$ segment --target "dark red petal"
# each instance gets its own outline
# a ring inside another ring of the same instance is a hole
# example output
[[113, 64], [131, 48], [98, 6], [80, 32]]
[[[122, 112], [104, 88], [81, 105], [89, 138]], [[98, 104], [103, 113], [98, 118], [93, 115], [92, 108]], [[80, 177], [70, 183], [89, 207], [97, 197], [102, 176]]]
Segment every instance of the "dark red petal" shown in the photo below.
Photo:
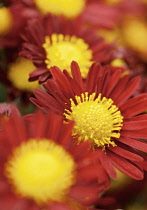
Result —
[[143, 158], [140, 156], [136, 154], [135, 155], [135, 150], [133, 154], [133, 149], [131, 150], [132, 149], [124, 145], [121, 144], [119, 145], [124, 147], [122, 148], [118, 146], [114, 147], [110, 147], [107, 149], [112, 151], [112, 152], [117, 154], [123, 157], [132, 161], [137, 161], [135, 162], [142, 161], [143, 161]]
[[111, 160], [114, 166], [122, 172], [131, 177], [134, 179], [139, 180], [143, 179], [143, 172], [137, 165], [133, 164], [134, 163], [130, 161], [125, 159], [114, 153], [109, 150], [108, 152], [107, 150], [107, 154]]
[[101, 163], [110, 177], [114, 178], [112, 179], [117, 179], [117, 174], [115, 169], [114, 168], [114, 167], [109, 158], [106, 154], [103, 153], [103, 154], [100, 159]]
[[84, 186], [76, 186], [72, 187], [70, 194], [71, 197], [80, 202], [86, 205], [90, 205], [95, 203], [93, 202], [96, 202], [98, 199], [98, 194], [99, 192], [98, 185], [95, 181], [95, 183], [88, 184], [90, 185], [88, 187]]
[[50, 95], [54, 97], [59, 102], [61, 106], [65, 107], [65, 104], [69, 104], [70, 106], [70, 103], [69, 98], [68, 100], [60, 90], [58, 86], [57, 86], [55, 82], [49, 79], [48, 81], [47, 79], [47, 84], [43, 84], [44, 88], [46, 89], [49, 94]]
[[120, 79], [120, 77], [121, 71], [115, 71], [111, 76], [109, 79], [109, 86], [108, 84], [107, 89], [105, 93], [105, 97], [108, 97], [108, 99], [110, 94], [111, 96], [111, 91], [113, 91], [113, 87], [114, 89], [116, 85]]
[[[63, 124], [62, 129], [59, 133], [58, 138], [59, 139], [58, 142], [64, 146], [66, 149], [67, 147], [69, 151], [69, 145], [73, 144], [73, 140], [71, 136], [74, 124], [74, 121], [71, 121], [67, 124]], [[60, 124], [61, 126], [61, 123]]]
[[70, 98], [74, 97], [74, 93], [69, 82], [66, 77], [63, 73], [58, 67], [54, 66], [55, 67], [51, 67], [50, 70], [53, 77], [59, 88], [67, 98]]
[[90, 182], [95, 179], [96, 181], [97, 175], [97, 170], [92, 163], [90, 165], [84, 168], [81, 168], [81, 170], [78, 170], [77, 179], [77, 184], [84, 183], [85, 181], [89, 181]]
[[73, 61], [71, 64], [71, 70], [73, 78], [78, 85], [81, 92], [84, 92], [84, 89], [83, 82], [81, 74], [80, 69], [77, 63], [78, 62]]
[[[26, 140], [27, 138], [27, 136], [25, 128], [21, 119], [21, 117], [16, 114], [15, 117], [9, 119], [9, 121], [5, 122], [4, 126], [3, 124], [3, 130], [4, 128], [5, 135], [8, 139], [9, 141], [8, 143], [10, 144], [8, 148], [10, 147], [11, 148], [12, 146], [12, 148], [18, 145], [18, 143], [22, 143], [21, 142]], [[10, 146], [11, 144], [11, 147]]]
[[34, 95], [35, 95], [37, 99], [36, 99], [32, 97], [30, 99], [33, 103], [42, 108], [43, 107], [47, 107], [45, 108], [51, 109], [57, 112], [58, 114], [60, 110], [61, 113], [61, 109], [63, 114], [63, 109], [60, 105], [59, 102], [50, 95], [48, 94], [44, 91], [39, 89], [35, 89], [34, 91]]
[[147, 128], [147, 120], [138, 120], [134, 121], [133, 119], [129, 121], [125, 121], [123, 124], [122, 130], [138, 130], [142, 129]]
[[142, 113], [145, 109], [146, 111], [147, 103], [147, 94], [141, 94], [137, 96], [133, 98], [132, 98], [125, 103], [120, 107], [120, 110], [124, 117], [128, 117], [128, 118], [136, 115]]
[[118, 10], [117, 10], [113, 7], [107, 6], [103, 4], [97, 4], [97, 2], [92, 2], [92, 3], [88, 5], [85, 9], [84, 13], [82, 15], [82, 19], [83, 17], [84, 21], [88, 22], [89, 24], [93, 24], [97, 26], [106, 28], [110, 28], [114, 27], [114, 22], [115, 24], [118, 19], [119, 21], [119, 15]]
[[117, 104], [117, 106], [121, 106], [127, 99], [131, 97], [138, 87], [140, 82], [140, 77], [136, 77], [134, 78], [130, 81], [129, 82], [127, 85], [127, 86], [124, 90], [118, 97], [116, 100], [115, 104]]
[[[140, 114], [145, 111], [147, 110], [147, 98], [143, 98], [145, 99], [142, 99], [139, 101], [129, 106], [127, 107], [129, 108], [127, 108], [121, 112], [123, 116], [127, 118]], [[120, 110], [122, 110], [121, 108]]]
[[46, 135], [46, 124], [49, 124], [47, 123], [48, 121], [48, 116], [47, 118], [45, 114], [44, 116], [40, 110], [34, 117], [34, 132], [35, 136], [37, 139], [42, 138]]
[[125, 137], [121, 136], [123, 137], [119, 138], [119, 141], [134, 148], [147, 153], [147, 143], [140, 140], [138, 140], [130, 138]]
[[[60, 139], [60, 130], [64, 129], [63, 128], [63, 119], [60, 115], [56, 115], [52, 112], [48, 112], [48, 114], [46, 118], [46, 138], [56, 141], [58, 140], [59, 137]], [[49, 124], [48, 125], [47, 120], [49, 120]]]
[[143, 121], [147, 121], [147, 114], [142, 114], [144, 115], [140, 115], [138, 116], [132, 117], [129, 119], [127, 119], [127, 122], [136, 121], [141, 121], [139, 122]]
[[134, 138], [147, 139], [147, 129], [141, 129], [139, 130], [131, 130], [133, 131], [129, 130], [122, 130], [121, 133], [122, 136], [130, 138]]
[[77, 95], [79, 95], [77, 96], [82, 95], [80, 94], [84, 92], [85, 91], [81, 91], [81, 87], [80, 89], [78, 83], [76, 83], [76, 81], [70, 76], [66, 70], [63, 71], [63, 72], [66, 77], [68, 80], [71, 86], [74, 93], [74, 98], [76, 94]]
[[129, 81], [129, 76], [126, 76], [121, 79], [120, 80], [115, 87], [111, 93], [110, 96], [117, 106], [121, 106], [128, 98], [130, 98], [135, 91], [139, 85], [140, 79], [139, 77], [136, 77]]
[[[80, 160], [79, 165], [78, 163], [78, 167], [82, 167], [81, 166], [83, 167], [83, 162], [81, 160], [86, 154], [89, 150], [90, 148], [91, 150], [91, 143], [88, 141], [84, 142], [83, 142], [78, 145], [75, 145], [75, 147], [72, 147], [70, 150], [71, 153], [73, 154], [76, 161], [79, 160]], [[77, 139], [74, 140], [77, 141]]]
[[89, 93], [90, 94], [94, 92], [95, 92], [96, 85], [97, 81], [97, 79], [99, 75], [102, 70], [102, 67], [98, 64], [94, 63], [94, 65], [93, 63], [89, 70], [86, 81], [86, 86], [85, 91]]
[[[29, 75], [31, 78], [40, 76], [42, 74], [46, 73], [48, 71], [49, 73], [49, 70], [48, 70], [44, 68], [40, 68], [42, 67], [38, 68], [31, 72]], [[31, 81], [32, 81], [32, 80], [31, 79]]]
[[110, 177], [109, 177], [107, 172], [106, 171], [105, 167], [101, 164], [100, 160], [99, 159], [96, 163], [95, 169], [96, 167], [97, 171], [97, 177], [99, 186], [102, 191], [108, 189], [110, 186]]

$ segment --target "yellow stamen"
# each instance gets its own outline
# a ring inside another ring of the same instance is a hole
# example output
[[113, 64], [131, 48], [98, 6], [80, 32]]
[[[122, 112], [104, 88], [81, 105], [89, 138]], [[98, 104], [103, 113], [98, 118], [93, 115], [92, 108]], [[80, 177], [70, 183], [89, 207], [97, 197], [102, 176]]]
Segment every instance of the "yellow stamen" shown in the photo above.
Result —
[[5, 35], [10, 29], [12, 25], [12, 18], [13, 20], [11, 13], [9, 9], [5, 7], [1, 7], [0, 10], [0, 35]]
[[119, 130], [120, 131], [122, 126], [123, 118], [117, 106], [113, 105], [113, 100], [109, 99], [105, 97], [101, 98], [101, 94], [99, 94], [97, 98], [95, 93], [90, 94], [89, 96], [87, 92], [81, 94], [81, 96], [75, 96], [75, 100], [71, 99], [70, 98], [71, 104], [71, 111], [67, 110], [65, 110], [64, 114], [67, 120], [73, 120], [75, 121], [75, 125], [73, 131], [73, 136], [78, 136], [78, 140], [79, 142], [89, 140], [93, 141], [92, 142], [94, 147], [101, 147], [105, 148], [106, 145], [110, 146], [108, 145], [116, 146], [115, 142], [111, 139], [114, 137], [115, 138], [119, 138], [120, 136]]
[[88, 71], [89, 68], [92, 63], [91, 58], [92, 60], [92, 52], [89, 48], [88, 44], [82, 39], [75, 36], [72, 36], [60, 34], [52, 34], [51, 38], [47, 36], [45, 39], [45, 44], [44, 42], [43, 46], [46, 52], [46, 57], [45, 64], [46, 62], [48, 68], [50, 68], [52, 66], [57, 66], [62, 70], [66, 69], [67, 70], [68, 70], [70, 74], [70, 65], [73, 60], [78, 62], [79, 65], [81, 69], [81, 73], [83, 78], [86, 78]]
[[31, 139], [27, 142], [23, 143], [18, 147], [14, 150], [13, 155], [7, 163], [6, 166], [6, 176], [13, 186], [16, 193], [18, 193], [22, 196], [28, 198], [34, 199], [38, 203], [43, 203], [53, 201], [60, 201], [65, 198], [65, 197], [68, 192], [70, 187], [74, 184], [75, 174], [75, 163], [73, 159], [62, 146], [58, 145], [51, 140], [43, 139], [39, 140]]
[[63, 15], [69, 18], [73, 18], [79, 15], [84, 9], [86, 1], [84, 0], [52, 0], [34, 0], [34, 4], [35, 3], [37, 8], [44, 14], [51, 13], [55, 15]]
[[16, 61], [9, 66], [8, 77], [10, 81], [11, 81], [14, 86], [20, 90], [31, 92], [33, 92], [34, 89], [37, 88], [41, 87], [38, 83], [37, 81], [31, 82], [28, 81], [29, 75], [32, 71], [36, 69], [36, 68], [33, 63], [29, 60], [21, 57], [19, 57]]

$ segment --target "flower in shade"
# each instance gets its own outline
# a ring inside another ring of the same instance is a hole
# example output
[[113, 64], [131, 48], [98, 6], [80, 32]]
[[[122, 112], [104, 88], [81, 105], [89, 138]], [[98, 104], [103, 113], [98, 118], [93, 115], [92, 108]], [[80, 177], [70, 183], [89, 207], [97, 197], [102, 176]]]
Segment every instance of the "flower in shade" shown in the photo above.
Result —
[[77, 146], [73, 142], [71, 135], [73, 124], [73, 122], [67, 124], [63, 124], [63, 118], [52, 113], [48, 115], [43, 115], [40, 111], [39, 113], [27, 115], [22, 118], [20, 116], [16, 115], [8, 121], [3, 121], [3, 129], [0, 134], [0, 142], [1, 140], [0, 149], [1, 150], [0, 157], [0, 169], [1, 173], [0, 182], [0, 205], [1, 209], [62, 209], [87, 209], [97, 201], [99, 193], [103, 190], [98, 184], [96, 170], [94, 166], [95, 153], [90, 151], [90, 143], [86, 142]]
[[37, 80], [37, 79], [41, 82], [45, 81], [51, 76], [50, 71], [50, 67], [56, 65], [62, 70], [67, 69], [70, 73], [70, 64], [73, 59], [78, 62], [81, 68], [81, 73], [83, 78], [86, 78], [89, 67], [94, 61], [98, 61], [104, 64], [110, 62], [113, 58], [114, 51], [115, 48], [113, 44], [106, 43], [102, 37], [98, 36], [95, 30], [88, 30], [82, 22], [76, 19], [75, 21], [68, 20], [64, 18], [57, 18], [56, 16], [49, 15], [37, 18], [29, 22], [26, 28], [26, 33], [22, 35], [24, 41], [20, 55], [25, 57], [33, 61], [36, 66], [36, 70], [30, 73], [30, 81]]
[[44, 111], [47, 112], [51, 110], [64, 117], [64, 121], [67, 123], [73, 119], [75, 123], [72, 133], [73, 137], [78, 137], [77, 143], [79, 144], [88, 140], [92, 142], [93, 147], [99, 156], [101, 163], [111, 178], [116, 178], [116, 172], [114, 167], [118, 169], [122, 172], [135, 179], [143, 179], [143, 169], [145, 169], [146, 161], [144, 161], [141, 152], [138, 151], [147, 152], [147, 146], [146, 142], [147, 134], [147, 114], [141, 114], [146, 110], [147, 104], [147, 94], [142, 94], [135, 96], [133, 96], [138, 87], [140, 79], [139, 77], [132, 78], [128, 75], [120, 78], [121, 71], [115, 71], [109, 66], [102, 66], [96, 63], [91, 66], [86, 80], [82, 80], [81, 73], [78, 65], [76, 62], [72, 62], [71, 67], [72, 76], [71, 77], [65, 69], [62, 73], [58, 67], [52, 67], [51, 72], [54, 80], [48, 80], [44, 87], [47, 92], [37, 89], [33, 92], [36, 98], [31, 98], [31, 101]]

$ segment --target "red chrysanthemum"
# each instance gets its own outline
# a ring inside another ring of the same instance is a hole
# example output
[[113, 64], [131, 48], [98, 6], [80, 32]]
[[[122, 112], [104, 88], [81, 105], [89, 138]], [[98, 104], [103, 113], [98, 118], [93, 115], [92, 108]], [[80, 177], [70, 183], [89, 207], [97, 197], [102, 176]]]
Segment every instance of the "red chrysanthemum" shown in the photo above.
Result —
[[[32, 9], [27, 7], [19, 1], [11, 2], [4, 2], [4, 3], [3, 7], [0, 7], [0, 19], [1, 23], [0, 34], [0, 49], [7, 48], [13, 48], [16, 50], [15, 48], [19, 48], [18, 47], [22, 40], [21, 41], [21, 36], [20, 36], [24, 29], [26, 23], [28, 19], [33, 18], [39, 15], [37, 11], [33, 10]], [[5, 5], [6, 3], [6, 7]]]
[[44, 115], [40, 112], [37, 113], [29, 115], [22, 118], [16, 114], [14, 118], [7, 121], [3, 121], [3, 129], [0, 133], [0, 169], [1, 173], [0, 182], [0, 208], [4, 210], [9, 209], [32, 209], [36, 210], [41, 209], [83, 209], [87, 209], [97, 201], [99, 193], [102, 191], [102, 186], [98, 185], [97, 178], [97, 168], [94, 167], [94, 161], [96, 157], [94, 153], [89, 151], [90, 144], [88, 142], [78, 145], [74, 145], [71, 136], [71, 132], [73, 125], [73, 121], [67, 125], [63, 124], [63, 118], [52, 113], [48, 115]]
[[74, 0], [76, 1], [66, 0], [62, 1], [58, 0], [55, 1], [51, 0], [43, 0], [45, 1], [37, 0], [21, 0], [24, 4], [33, 9], [43, 14], [47, 14], [49, 13], [58, 16], [65, 16], [66, 18], [74, 20], [75, 18], [79, 17], [81, 18], [83, 23], [89, 25], [98, 27], [102, 27], [109, 28], [114, 27], [114, 26], [119, 20], [120, 15], [121, 15], [118, 10], [117, 7], [108, 5], [105, 1], [101, 0], [97, 1], [98, 0]]
[[107, 44], [102, 37], [99, 37], [94, 29], [89, 30], [82, 23], [79, 19], [73, 21], [66, 19], [62, 17], [58, 18], [56, 16], [48, 15], [41, 18], [30, 20], [26, 29], [26, 33], [22, 35], [24, 40], [24, 41], [20, 55], [32, 60], [37, 67], [37, 69], [30, 73], [30, 81], [39, 79], [40, 83], [46, 81], [51, 75], [49, 70], [51, 66], [58, 66], [62, 70], [66, 69], [70, 71], [70, 63], [74, 60], [78, 62], [81, 68], [82, 77], [85, 78], [87, 75], [88, 69], [92, 62], [97, 61], [103, 64], [110, 62], [113, 58], [114, 54], [114, 44]]
[[147, 134], [147, 114], [141, 114], [146, 110], [147, 104], [147, 94], [141, 94], [133, 98], [133, 96], [139, 84], [140, 79], [137, 77], [132, 78], [128, 75], [120, 78], [121, 72], [119, 71], [112, 71], [111, 67], [107, 66], [102, 67], [98, 64], [93, 64], [90, 69], [85, 83], [82, 79], [79, 67], [75, 61], [71, 63], [72, 78], [66, 70], [62, 72], [56, 67], [51, 68], [51, 72], [54, 80], [48, 80], [44, 87], [46, 89], [47, 93], [42, 90], [35, 89], [34, 93], [37, 98], [32, 98], [31, 101], [47, 113], [50, 109], [60, 115], [64, 116], [64, 120], [67, 122], [71, 120], [75, 120], [75, 124], [72, 135], [78, 137], [78, 143], [83, 141], [90, 140], [100, 157], [100, 161], [110, 177], [116, 178], [116, 174], [114, 167], [118, 168], [119, 170], [135, 179], [143, 179], [143, 168], [145, 168], [146, 161], [143, 161], [143, 158], [139, 150], [143, 152], [147, 152], [147, 146], [146, 142]]

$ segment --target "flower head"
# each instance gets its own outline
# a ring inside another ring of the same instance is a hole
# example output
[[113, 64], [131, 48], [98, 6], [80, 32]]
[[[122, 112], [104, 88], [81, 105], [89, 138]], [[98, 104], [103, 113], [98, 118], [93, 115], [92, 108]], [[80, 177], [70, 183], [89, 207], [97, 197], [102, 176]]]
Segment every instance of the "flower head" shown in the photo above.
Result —
[[90, 66], [94, 61], [98, 61], [102, 63], [107, 63], [112, 60], [114, 51], [114, 45], [105, 43], [102, 37], [99, 37], [94, 30], [89, 31], [79, 20], [71, 21], [64, 18], [63, 17], [59, 18], [51, 15], [46, 16], [30, 21], [26, 29], [27, 33], [23, 35], [24, 41], [20, 55], [21, 55], [33, 61], [33, 62], [37, 67], [37, 69], [30, 73], [30, 81], [34, 80], [39, 79], [40, 82], [44, 82], [51, 76], [50, 72], [50, 68], [56, 65], [62, 70], [67, 69], [70, 73], [70, 63], [74, 60], [78, 62], [81, 68], [81, 73], [83, 78], [87, 77], [88, 70]]
[[36, 105], [46, 112], [51, 109], [53, 111], [63, 116], [66, 123], [67, 123], [71, 120], [75, 120], [75, 125], [73, 129], [72, 135], [78, 139], [77, 143], [84, 142], [88, 140], [92, 141], [93, 148], [95, 148], [100, 155], [100, 159], [104, 167], [110, 176], [116, 177], [116, 173], [114, 171], [114, 167], [118, 168], [119, 170], [136, 179], [143, 179], [143, 174], [141, 164], [143, 160], [142, 156], [136, 149], [147, 153], [146, 140], [142, 141], [140, 139], [147, 139], [146, 124], [147, 115], [142, 113], [146, 110], [147, 102], [147, 94], [142, 94], [137, 96], [133, 96], [138, 87], [140, 79], [137, 77], [132, 78], [128, 75], [120, 77], [122, 71], [113, 71], [113, 68], [106, 66], [103, 67], [97, 64], [92, 65], [89, 71], [87, 79], [83, 82], [79, 67], [76, 62], [72, 62], [71, 67], [72, 77], [68, 74], [66, 70], [62, 72], [56, 67], [52, 67], [51, 72], [53, 77], [53, 81], [48, 80], [44, 87], [46, 89], [47, 93], [41, 90], [35, 90], [34, 93], [36, 97], [31, 99]]
[[83, 23], [90, 26], [102, 27], [109, 28], [114, 26], [119, 20], [120, 13], [118, 12], [117, 8], [111, 6], [107, 4], [107, 1], [87, 0], [77, 0], [73, 1], [69, 0], [55, 0], [57, 1], [51, 0], [42, 0], [44, 1], [38, 0], [23, 0], [23, 3], [32, 9], [38, 11], [38, 13], [46, 15], [46, 14], [50, 14], [55, 15], [59, 17], [63, 16], [68, 19], [73, 20], [80, 17]]
[[[0, 187], [4, 189], [0, 193], [3, 193], [0, 199], [0, 205], [5, 210], [8, 202], [4, 202], [8, 197], [14, 201], [11, 208], [20, 204], [20, 210], [24, 204], [27, 209], [31, 209], [31, 205], [39, 208], [52, 207], [56, 207], [56, 203], [60, 207], [64, 206], [79, 209], [87, 208], [97, 200], [98, 194], [102, 189], [98, 186], [97, 179], [97, 174], [94, 165], [95, 154], [89, 150], [90, 144], [87, 142], [78, 146], [73, 144], [71, 137], [71, 132], [73, 125], [72, 121], [69, 125], [63, 124], [62, 118], [51, 113], [46, 116], [39, 112], [36, 114], [27, 115], [22, 118], [17, 115], [12, 119], [3, 122], [3, 129], [1, 132], [1, 143], [0, 148], [2, 152], [0, 156], [1, 162], [1, 170]], [[90, 168], [90, 173], [87, 172]], [[23, 201], [21, 205], [21, 200]]]

